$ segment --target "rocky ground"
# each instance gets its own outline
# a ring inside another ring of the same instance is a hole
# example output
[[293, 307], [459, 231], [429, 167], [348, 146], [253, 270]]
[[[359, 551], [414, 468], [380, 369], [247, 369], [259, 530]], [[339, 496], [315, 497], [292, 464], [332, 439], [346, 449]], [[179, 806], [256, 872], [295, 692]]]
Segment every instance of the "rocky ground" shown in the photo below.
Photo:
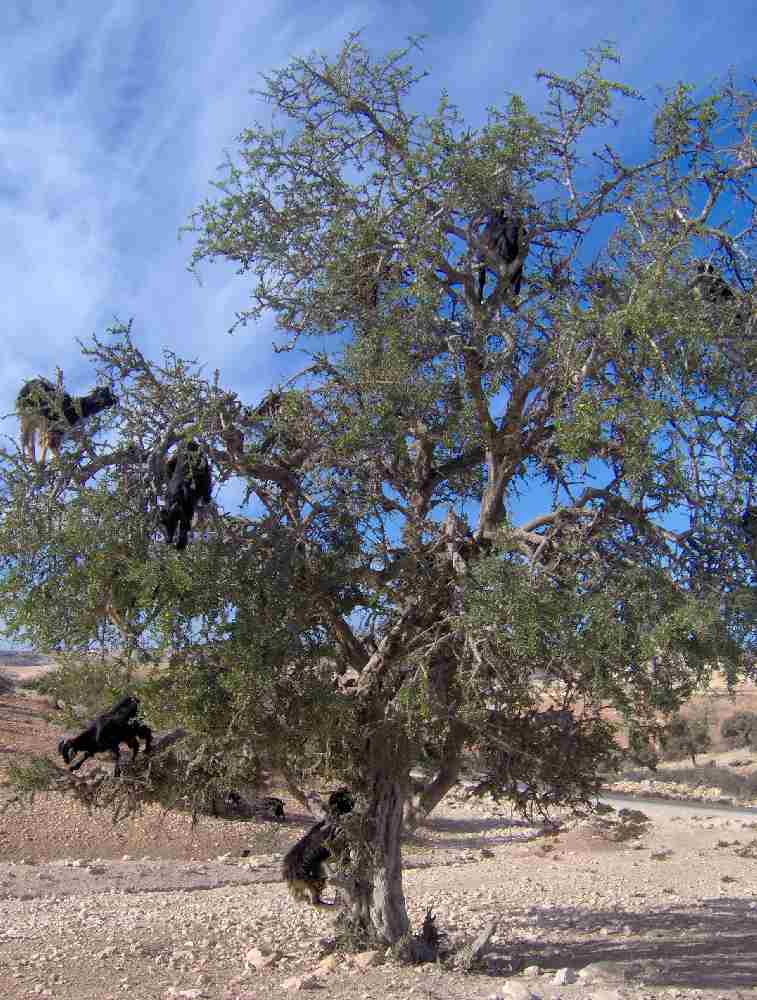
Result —
[[[757, 998], [757, 814], [698, 811], [675, 803], [643, 806], [652, 822], [618, 843], [617, 823], [600, 830], [598, 820], [572, 822], [556, 837], [520, 822], [492, 802], [471, 802], [462, 788], [447, 799], [426, 828], [405, 843], [405, 890], [414, 927], [431, 906], [458, 957], [492, 921], [496, 927], [482, 965], [472, 973], [442, 965], [405, 968], [379, 952], [349, 957], [329, 955], [334, 911], [294, 904], [278, 877], [280, 857], [311, 820], [288, 800], [286, 825], [205, 819], [194, 829], [187, 817], [150, 811], [117, 827], [56, 796], [40, 796], [30, 808], [12, 808], [0, 817], [0, 996], [6, 1000], [44, 996], [67, 1000], [200, 998], [231, 1000], [282, 996], [299, 991], [317, 996], [361, 1000], [475, 1000], [496, 996], [514, 1000], [620, 1000], [624, 998]], [[32, 750], [49, 749], [54, 733], [42, 720], [43, 705], [28, 697], [0, 697], [0, 767]]]

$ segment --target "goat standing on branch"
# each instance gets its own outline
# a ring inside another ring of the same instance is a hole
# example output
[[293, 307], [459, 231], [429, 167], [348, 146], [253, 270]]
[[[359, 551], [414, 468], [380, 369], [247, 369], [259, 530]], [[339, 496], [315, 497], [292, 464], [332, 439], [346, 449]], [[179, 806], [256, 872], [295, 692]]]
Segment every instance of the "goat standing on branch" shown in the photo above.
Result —
[[500, 210], [490, 214], [489, 218], [480, 240], [481, 254], [478, 275], [478, 286], [479, 302], [483, 304], [487, 274], [487, 265], [499, 275], [499, 270], [494, 265], [504, 265], [514, 300], [519, 296], [522, 281], [524, 253], [522, 251], [523, 237], [522, 228], [518, 220]]
[[[132, 760], [136, 759], [139, 749], [139, 738], [145, 741], [145, 752], [149, 753], [152, 746], [152, 730], [146, 725], [136, 719], [139, 708], [138, 699], [131, 695], [126, 695], [108, 710], [97, 717], [84, 731], [74, 738], [62, 739], [58, 745], [58, 751], [71, 771], [76, 771], [91, 757], [100, 752], [110, 751], [114, 757], [115, 765], [114, 773], [119, 773], [120, 750], [119, 745], [124, 742], [132, 751]], [[85, 754], [77, 763], [71, 763], [78, 753]]]
[[207, 458], [201, 453], [199, 445], [193, 440], [180, 445], [173, 456], [165, 463], [168, 482], [166, 490], [165, 505], [161, 513], [161, 521], [167, 543], [172, 545], [177, 526], [180, 531], [175, 545], [177, 550], [184, 550], [188, 543], [188, 537], [197, 504], [201, 500], [206, 504], [210, 504], [212, 497], [212, 475]]
[[16, 408], [20, 418], [22, 454], [36, 463], [36, 434], [40, 431], [41, 447], [40, 464], [45, 465], [48, 447], [56, 459], [60, 456], [61, 445], [67, 433], [80, 422], [106, 409], [116, 405], [117, 399], [109, 387], [99, 386], [89, 394], [81, 397], [73, 397], [44, 378], [38, 378], [25, 383], [17, 397]]
[[711, 262], [704, 262], [700, 261], [697, 265], [697, 275], [696, 284], [705, 300], [710, 303], [715, 304], [732, 301], [737, 297], [733, 289], [725, 280]]

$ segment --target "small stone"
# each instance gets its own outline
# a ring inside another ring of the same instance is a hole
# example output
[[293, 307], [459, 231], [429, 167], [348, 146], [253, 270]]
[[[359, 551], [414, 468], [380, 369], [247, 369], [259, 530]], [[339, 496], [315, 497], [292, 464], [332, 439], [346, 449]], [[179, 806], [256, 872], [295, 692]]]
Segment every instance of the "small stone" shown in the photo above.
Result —
[[557, 971], [551, 981], [553, 985], [562, 986], [574, 983], [578, 980], [578, 976], [574, 970], [565, 966]]
[[595, 962], [588, 965], [581, 969], [578, 974], [580, 978], [586, 982], [603, 982], [624, 981], [624, 967], [619, 963], [604, 960]]
[[317, 975], [307, 975], [291, 977], [285, 980], [280, 984], [280, 988], [289, 991], [296, 991], [310, 989], [317, 989], [320, 985]]
[[316, 974], [323, 975], [327, 975], [335, 971], [343, 963], [343, 959], [339, 956], [332, 954], [322, 959], [318, 964], [316, 968]]
[[525, 983], [514, 980], [509, 980], [495, 996], [496, 1000], [540, 1000], [540, 995], [536, 993]]
[[524, 978], [534, 978], [539, 977], [542, 973], [541, 968], [537, 965], [531, 965], [526, 967], [522, 970], [521, 975]]
[[377, 950], [366, 950], [352, 956], [352, 961], [356, 967], [363, 970], [382, 963], [383, 957], [382, 953]]
[[279, 952], [273, 952], [268, 948], [252, 947], [245, 955], [245, 964], [252, 967], [257, 971], [269, 968], [277, 962], [280, 956]]

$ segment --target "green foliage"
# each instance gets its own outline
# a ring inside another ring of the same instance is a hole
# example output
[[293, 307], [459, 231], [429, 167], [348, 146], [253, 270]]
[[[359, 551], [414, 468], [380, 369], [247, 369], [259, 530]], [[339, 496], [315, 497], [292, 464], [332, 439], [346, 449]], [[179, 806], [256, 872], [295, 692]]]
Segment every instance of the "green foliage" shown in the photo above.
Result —
[[63, 724], [71, 726], [92, 718], [108, 708], [127, 692], [138, 692], [134, 679], [133, 666], [115, 658], [81, 657], [73, 655], [58, 658], [57, 666], [53, 670], [41, 674], [27, 684], [30, 689], [47, 698], [61, 710]]
[[709, 725], [706, 716], [686, 718], [676, 715], [666, 725], [660, 737], [660, 743], [666, 758], [671, 760], [683, 757], [690, 757], [693, 765], [696, 766], [696, 755], [706, 752], [711, 746], [712, 742], [709, 732]]
[[[310, 336], [319, 338], [307, 368], [260, 402], [241, 400], [196, 364], [167, 351], [157, 360], [143, 356], [129, 326], [118, 325], [83, 348], [98, 378], [113, 385], [120, 402], [43, 471], [9, 450], [0, 455], [0, 591], [6, 633], [43, 649], [78, 654], [84, 679], [98, 650], [103, 672], [116, 655], [125, 672], [97, 686], [64, 675], [51, 682], [69, 704], [92, 704], [136, 677], [147, 722], [191, 731], [166, 760], [165, 778], [202, 804], [232, 782], [256, 782], [275, 769], [294, 785], [337, 780], [370, 795], [389, 776], [401, 788], [418, 756], [453, 765], [473, 747], [486, 763], [486, 787], [526, 810], [586, 801], [617, 753], [610, 712], [650, 733], [659, 717], [671, 717], [717, 668], [734, 684], [757, 643], [755, 564], [739, 520], [754, 480], [757, 344], [750, 334], [754, 297], [742, 278], [754, 272], [755, 94], [728, 81], [704, 94], [688, 83], [661, 97], [645, 144], [634, 116], [636, 160], [608, 146], [608, 132], [635, 93], [616, 78], [617, 54], [600, 45], [572, 78], [542, 72], [547, 106], [532, 109], [517, 95], [472, 127], [444, 93], [430, 113], [410, 109], [419, 75], [406, 61], [413, 47], [374, 58], [354, 33], [335, 56], [300, 56], [262, 81], [275, 123], [244, 128], [209, 197], [192, 217], [193, 268], [219, 256], [233, 261], [250, 285], [251, 301], [235, 326], [273, 315], [285, 349]], [[173, 446], [191, 437], [202, 443], [218, 481], [235, 487], [250, 505], [240, 513], [204, 510], [184, 553], [164, 545], [158, 532], [161, 474]], [[518, 217], [524, 282], [517, 297], [511, 267], [486, 249], [485, 226], [500, 208]], [[726, 302], [712, 303], [696, 281], [698, 261], [712, 259], [735, 294]]]
[[533, 710], [516, 717], [509, 713], [490, 717], [478, 748], [481, 767], [485, 775], [474, 790], [474, 794], [490, 794], [496, 799], [503, 796], [509, 799], [517, 810], [530, 818], [536, 813], [545, 816], [560, 806], [588, 806], [601, 790], [603, 772], [617, 768], [618, 757], [613, 738], [613, 725], [597, 717], [576, 717], [566, 709], [540, 712]]
[[658, 733], [631, 723], [628, 730], [628, 758], [635, 764], [656, 771], [660, 757], [655, 747]]
[[720, 733], [723, 739], [728, 741], [733, 747], [752, 747], [757, 746], [757, 713], [746, 711], [740, 711], [723, 720], [721, 724]]
[[4, 810], [25, 801], [32, 801], [37, 794], [49, 790], [53, 787], [55, 779], [60, 776], [60, 769], [47, 758], [34, 756], [22, 764], [12, 763], [7, 768], [5, 784], [15, 791], [16, 795], [5, 803]]
[[617, 813], [611, 808], [605, 812], [594, 817], [592, 825], [604, 838], [617, 843], [622, 843], [641, 838], [649, 832], [652, 824], [650, 819], [643, 811], [625, 808], [620, 809]]

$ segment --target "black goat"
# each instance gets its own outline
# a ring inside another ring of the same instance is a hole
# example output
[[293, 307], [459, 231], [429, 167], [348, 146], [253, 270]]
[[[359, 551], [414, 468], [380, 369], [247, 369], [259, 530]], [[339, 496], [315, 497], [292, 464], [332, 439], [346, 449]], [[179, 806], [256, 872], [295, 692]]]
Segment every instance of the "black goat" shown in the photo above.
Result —
[[334, 819], [339, 816], [349, 814], [354, 808], [354, 797], [347, 787], [343, 787], [332, 792], [327, 801], [327, 813], [330, 818]]
[[700, 261], [697, 265], [697, 274], [696, 285], [700, 290], [703, 298], [709, 303], [716, 304], [731, 301], [736, 298], [736, 294], [732, 287], [728, 284], [711, 262]]
[[757, 545], [757, 506], [752, 505], [748, 505], [741, 516], [742, 529], [750, 542]]
[[337, 824], [335, 819], [352, 811], [354, 800], [347, 789], [340, 789], [329, 796], [327, 818], [316, 823], [285, 855], [282, 865], [282, 876], [287, 883], [290, 893], [296, 900], [309, 901], [315, 906], [326, 905], [321, 898], [327, 879], [325, 864], [331, 857], [344, 851], [347, 845], [344, 835]]
[[280, 822], [284, 822], [286, 819], [283, 800], [273, 796], [266, 796], [259, 799], [256, 799], [251, 802], [249, 807], [251, 816], [261, 819]]
[[[118, 773], [120, 756], [119, 745], [124, 742], [132, 751], [132, 760], [137, 756], [139, 749], [139, 738], [145, 741], [145, 752], [149, 753], [152, 746], [152, 732], [150, 728], [136, 719], [139, 706], [138, 700], [133, 695], [126, 695], [108, 710], [100, 715], [81, 733], [77, 737], [61, 739], [58, 745], [58, 751], [71, 771], [78, 770], [86, 760], [100, 752], [111, 751], [115, 761], [114, 773]], [[85, 754], [77, 763], [71, 764], [77, 753]]]
[[210, 503], [212, 495], [212, 476], [209, 464], [196, 441], [191, 440], [180, 445], [174, 454], [166, 463], [166, 474], [168, 481], [166, 489], [165, 502], [160, 517], [167, 543], [172, 545], [177, 526], [179, 531], [175, 546], [178, 551], [186, 548], [193, 518], [198, 502]]
[[16, 407], [20, 420], [22, 454], [36, 463], [36, 437], [39, 430], [42, 450], [39, 464], [45, 465], [48, 448], [58, 459], [64, 437], [79, 422], [117, 404], [117, 399], [109, 387], [98, 386], [90, 394], [80, 397], [73, 397], [42, 377], [24, 383], [17, 397]]
[[518, 221], [501, 210], [489, 214], [489, 219], [479, 240], [480, 254], [478, 269], [478, 286], [479, 302], [483, 302], [487, 275], [487, 257], [491, 267], [491, 258], [506, 265], [511, 289], [515, 299], [519, 295], [522, 281], [523, 267], [522, 258], [514, 270], [510, 270], [518, 261], [521, 254], [521, 244], [522, 230]]
[[[223, 797], [221, 801], [221, 814], [227, 816], [235, 816], [241, 818], [254, 818], [278, 822], [282, 822], [286, 820], [283, 799], [271, 796], [266, 796], [257, 799], [247, 800], [235, 790], [230, 790]], [[213, 815], [219, 815], [217, 800], [214, 799], [211, 810]]]

